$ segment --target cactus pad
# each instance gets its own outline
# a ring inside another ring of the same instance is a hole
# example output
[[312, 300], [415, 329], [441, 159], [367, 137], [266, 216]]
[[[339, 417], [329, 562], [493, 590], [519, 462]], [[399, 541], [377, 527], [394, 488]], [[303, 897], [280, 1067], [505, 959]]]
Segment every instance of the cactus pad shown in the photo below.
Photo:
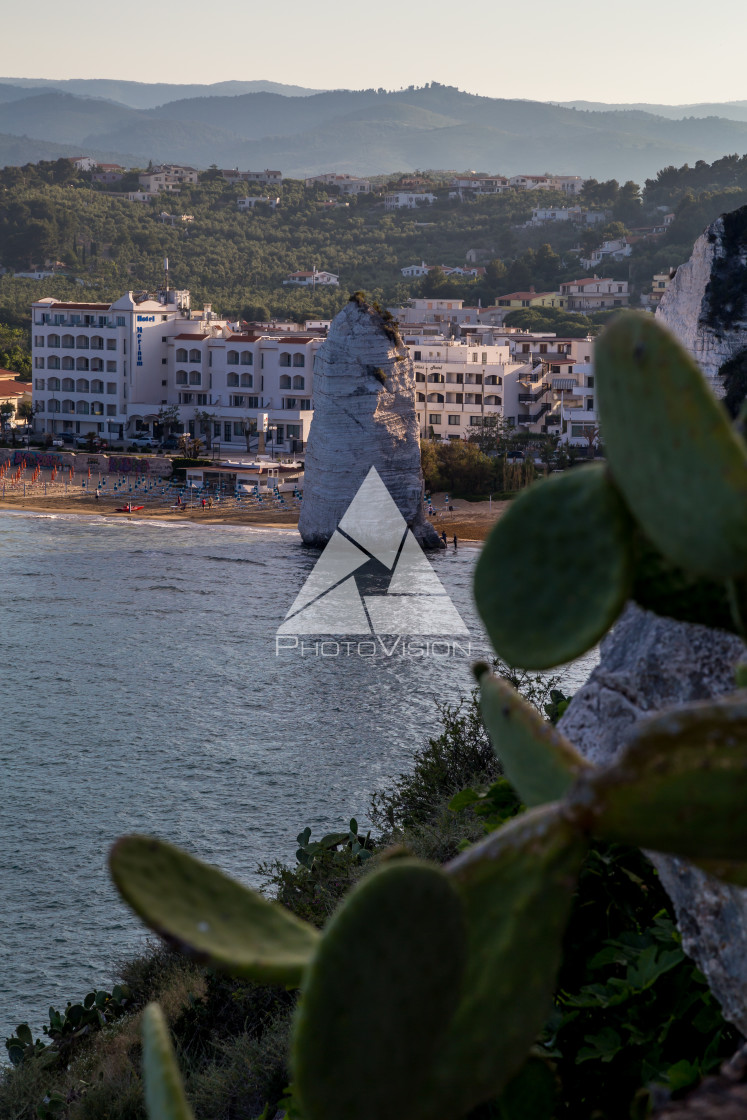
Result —
[[521, 494], [493, 528], [476, 567], [474, 588], [477, 606], [496, 653], [510, 665], [541, 670], [569, 661], [592, 647], [617, 618], [628, 596], [632, 570], [631, 534], [633, 526], [620, 496], [601, 465], [589, 465], [540, 482]]
[[650, 316], [631, 314], [619, 317], [601, 336], [596, 352], [596, 391], [606, 453], [612, 474], [634, 516], [656, 547], [669, 559], [688, 570], [718, 578], [729, 578], [747, 571], [747, 450], [689, 354]]
[[151, 1003], [144, 1009], [142, 1026], [143, 1048], [143, 1068], [146, 1104], [149, 1120], [195, 1120], [186, 1098], [164, 1015], [157, 1003]]
[[150, 928], [187, 954], [237, 976], [249, 977], [259, 982], [297, 986], [319, 939], [317, 931], [277, 904], [268, 900], [170, 844], [143, 835], [120, 838], [110, 853], [111, 874], [120, 894]]
[[305, 1120], [435, 1120], [441, 1113], [428, 1113], [424, 1096], [458, 1000], [464, 961], [464, 927], [461, 901], [449, 878], [438, 868], [407, 859], [389, 862], [363, 880], [351, 893], [330, 921], [306, 978], [297, 1017], [293, 1048], [293, 1081]]
[[730, 604], [730, 599], [725, 582], [695, 575], [666, 559], [639, 530], [634, 539], [635, 562], [632, 597], [640, 606], [659, 615], [739, 633]]
[[467, 968], [460, 1005], [452, 1025], [448, 1046], [439, 1065], [435, 1096], [442, 1106], [433, 1113], [440, 1120], [461, 1116], [481, 1101], [499, 1093], [522, 1066], [550, 1008], [555, 980], [561, 958], [562, 940], [580, 870], [588, 848], [587, 841], [563, 817], [559, 805], [548, 805], [527, 811], [446, 866], [464, 899], [468, 936]]
[[747, 712], [747, 698], [741, 693], [720, 701], [692, 704], [640, 722], [618, 764], [606, 770], [596, 770], [581, 779], [569, 796], [570, 810], [601, 838], [706, 861], [747, 861]]
[[526, 805], [531, 806], [559, 800], [566, 794], [577, 778], [589, 765], [566, 738], [518, 695], [514, 688], [501, 678], [483, 670], [479, 676], [481, 707], [483, 718], [497, 756], [502, 763], [505, 775]]

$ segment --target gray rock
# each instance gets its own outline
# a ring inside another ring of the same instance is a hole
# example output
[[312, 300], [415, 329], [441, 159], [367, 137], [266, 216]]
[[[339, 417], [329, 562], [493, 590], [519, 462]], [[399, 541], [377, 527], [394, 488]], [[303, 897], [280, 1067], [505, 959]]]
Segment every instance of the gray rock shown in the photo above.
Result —
[[314, 376], [315, 411], [310, 430], [305, 462], [304, 494], [298, 528], [305, 543], [320, 546], [328, 542], [371, 468], [375, 467], [406, 522], [422, 546], [434, 548], [443, 547], [437, 533], [424, 517], [419, 428], [416, 414], [413, 366], [407, 351], [395, 331], [375, 310], [352, 299], [334, 319], [327, 337], [316, 356]]
[[[630, 604], [614, 629], [602, 642], [600, 662], [582, 688], [577, 692], [558, 727], [594, 764], [603, 765], [615, 762], [636, 722], [665, 708], [721, 696], [734, 690], [734, 664], [746, 654], [742, 640], [724, 632], [660, 617]], [[685, 949], [705, 975], [724, 1012], [724, 1016], [747, 1035], [747, 891], [721, 883], [682, 859], [648, 852], [674, 905]]]
[[696, 241], [690, 259], [678, 269], [656, 312], [656, 318], [666, 325], [698, 362], [716, 397], [724, 397], [725, 389], [720, 367], [747, 348], [747, 206], [720, 216]]

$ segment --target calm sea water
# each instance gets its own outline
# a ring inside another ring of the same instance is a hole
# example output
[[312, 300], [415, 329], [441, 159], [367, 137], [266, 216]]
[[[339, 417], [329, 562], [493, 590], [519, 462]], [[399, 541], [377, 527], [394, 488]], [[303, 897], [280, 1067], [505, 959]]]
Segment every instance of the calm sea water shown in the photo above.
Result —
[[[143, 945], [145, 932], [115, 894], [105, 869], [106, 852], [117, 835], [136, 830], [168, 838], [245, 881], [256, 882], [259, 861], [277, 856], [293, 861], [296, 834], [308, 824], [315, 835], [355, 816], [365, 825], [369, 794], [409, 766], [413, 753], [438, 726], [436, 700], [455, 700], [471, 688], [468, 658], [324, 658], [275, 655], [274, 633], [316, 559], [291, 531], [4, 513], [0, 515], [0, 565], [4, 595], [1, 630], [4, 671], [2, 718], [0, 828], [3, 871], [0, 877], [0, 1041], [22, 1020], [40, 1030], [50, 1004], [58, 1006], [112, 980], [115, 962]], [[471, 600], [470, 582], [477, 549], [462, 547], [434, 557], [436, 570], [471, 632], [472, 656], [489, 652]], [[571, 688], [584, 680], [592, 658], [568, 671]]]

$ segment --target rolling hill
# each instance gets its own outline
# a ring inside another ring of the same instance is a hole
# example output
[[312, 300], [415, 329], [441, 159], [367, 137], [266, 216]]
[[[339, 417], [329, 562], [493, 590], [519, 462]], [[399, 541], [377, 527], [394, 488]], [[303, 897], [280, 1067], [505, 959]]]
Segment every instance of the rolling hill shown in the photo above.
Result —
[[[216, 92], [223, 87], [241, 87], [250, 83], [221, 83], [220, 87], [149, 86], [150, 95], [198, 88], [202, 95], [169, 100], [157, 106], [133, 107], [120, 101], [46, 88], [30, 88], [17, 98], [0, 83], [0, 133], [19, 138], [17, 158], [24, 159], [23, 137], [30, 153], [40, 141], [69, 146], [68, 154], [106, 151], [115, 161], [118, 153], [134, 153], [136, 163], [171, 161], [203, 167], [280, 168], [287, 176], [298, 177], [333, 169], [362, 175], [406, 168], [467, 168], [509, 174], [551, 171], [588, 177], [645, 180], [663, 166], [714, 160], [728, 153], [747, 153], [747, 103], [733, 103], [735, 115], [741, 104], [746, 120], [706, 114], [707, 105], [679, 117], [672, 116], [675, 107], [586, 107], [474, 96], [439, 84], [391, 92], [371, 90], [288, 93], [263, 90], [235, 93]], [[85, 87], [117, 93], [116, 86], [139, 84], [96, 82]], [[119, 157], [119, 162], [132, 164], [133, 157]]]

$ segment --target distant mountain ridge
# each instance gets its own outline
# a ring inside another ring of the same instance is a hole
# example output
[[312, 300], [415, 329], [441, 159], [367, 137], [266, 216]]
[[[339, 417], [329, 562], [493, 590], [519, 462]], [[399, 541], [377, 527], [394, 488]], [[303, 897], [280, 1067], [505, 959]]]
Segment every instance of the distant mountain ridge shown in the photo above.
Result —
[[[507, 174], [552, 172], [641, 182], [664, 166], [715, 160], [726, 154], [747, 152], [747, 102], [732, 102], [733, 113], [744, 107], [745, 120], [709, 115], [704, 110], [720, 106], [688, 106], [689, 114], [677, 118], [648, 110], [656, 106], [595, 107], [482, 97], [437, 84], [403, 90], [308, 91], [298, 94], [261, 89], [238, 93], [217, 91], [272, 83], [222, 83], [212, 86], [145, 85], [150, 100], [168, 90], [173, 99], [138, 109], [111, 97], [80, 96], [69, 82], [65, 91], [29, 78], [19, 97], [11, 82], [0, 80], [0, 134], [17, 138], [16, 157], [23, 160], [24, 143], [34, 152], [41, 141], [69, 148], [61, 154], [108, 153], [110, 160], [127, 165], [174, 161], [200, 167], [276, 168], [295, 178], [331, 170], [363, 175], [415, 168], [465, 168]], [[83, 83], [87, 89], [106, 89], [110, 95], [139, 84], [100, 80]], [[201, 95], [173, 98], [174, 93], [197, 89]], [[0, 161], [8, 148], [0, 143]]]
[[211, 84], [191, 83], [149, 83], [112, 79], [60, 79], [14, 78], [0, 77], [0, 83], [20, 89], [35, 88], [40, 91], [52, 88], [83, 97], [91, 97], [114, 101], [132, 108], [141, 109], [154, 108], [168, 101], [184, 98], [227, 95], [232, 96], [255, 92], [271, 92], [289, 96], [303, 96], [320, 91], [314, 89], [264, 80], [238, 81], [225, 81]]

